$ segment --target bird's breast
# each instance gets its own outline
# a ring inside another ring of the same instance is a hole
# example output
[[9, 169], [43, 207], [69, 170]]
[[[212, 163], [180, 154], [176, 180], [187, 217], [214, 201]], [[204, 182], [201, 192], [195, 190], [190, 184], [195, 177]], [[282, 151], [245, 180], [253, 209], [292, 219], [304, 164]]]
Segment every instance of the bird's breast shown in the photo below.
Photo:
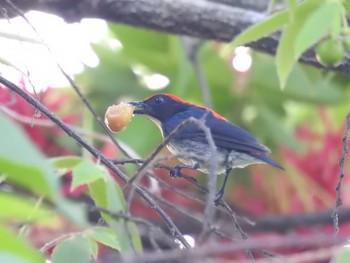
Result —
[[163, 138], [164, 138], [164, 135], [162, 125], [160, 121], [159, 120], [148, 115], [145, 116], [150, 120], [155, 124], [156, 124], [156, 125], [159, 129]]
[[226, 167], [225, 162], [226, 161], [228, 152], [224, 150], [217, 149], [216, 153], [213, 154], [208, 144], [200, 143], [195, 141], [189, 140], [175, 140], [177, 139], [169, 141], [171, 142], [167, 144], [167, 147], [171, 153], [179, 155], [178, 159], [183, 163], [189, 165], [193, 165], [196, 163], [200, 164], [199, 170], [207, 174], [210, 166], [210, 162], [216, 162], [218, 166], [217, 174], [220, 174], [224, 172]]

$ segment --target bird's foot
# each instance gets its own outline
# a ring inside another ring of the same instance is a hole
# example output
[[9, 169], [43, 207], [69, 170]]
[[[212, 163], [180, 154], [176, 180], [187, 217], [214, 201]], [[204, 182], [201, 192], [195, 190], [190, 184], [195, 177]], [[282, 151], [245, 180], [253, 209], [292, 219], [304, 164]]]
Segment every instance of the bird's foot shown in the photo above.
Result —
[[175, 178], [181, 175], [183, 176], [185, 176], [181, 174], [181, 169], [186, 168], [190, 169], [194, 169], [195, 170], [199, 168], [199, 164], [197, 163], [196, 162], [193, 166], [187, 165], [177, 165], [170, 169], [169, 173], [172, 178]]
[[170, 169], [169, 174], [172, 178], [176, 178], [177, 177], [181, 174], [181, 169], [184, 167], [180, 165], [177, 165], [175, 166], [174, 167]]
[[224, 192], [222, 189], [219, 191], [218, 191], [215, 197], [214, 201], [214, 205], [217, 206], [218, 206], [220, 202], [222, 199]]

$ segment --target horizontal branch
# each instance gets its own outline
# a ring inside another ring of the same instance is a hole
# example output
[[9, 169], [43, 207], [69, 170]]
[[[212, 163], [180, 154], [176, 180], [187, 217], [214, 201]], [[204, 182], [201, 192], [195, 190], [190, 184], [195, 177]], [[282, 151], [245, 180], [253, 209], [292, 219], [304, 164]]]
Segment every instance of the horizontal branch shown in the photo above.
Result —
[[[266, 232], [286, 233], [286, 232], [300, 228], [324, 225], [331, 225], [333, 222], [332, 213], [333, 215], [333, 208], [328, 210], [305, 213], [286, 215], [273, 215], [257, 218], [252, 218], [249, 222], [242, 217], [238, 218], [239, 224], [243, 230], [249, 233]], [[180, 218], [175, 219], [175, 223], [184, 233], [195, 234], [200, 233], [201, 228], [194, 219], [188, 217], [185, 221]], [[220, 213], [218, 217], [217, 225], [221, 231], [230, 234], [232, 231], [232, 224], [229, 219], [229, 218]], [[339, 222], [341, 224], [350, 222], [350, 207], [346, 207], [338, 210]]]
[[[328, 210], [314, 212], [295, 214], [289, 215], [273, 216], [269, 216], [255, 220], [253, 219], [256, 225], [244, 224], [242, 221], [242, 228], [249, 232], [264, 231], [272, 231], [279, 232], [283, 233], [297, 228], [314, 226], [318, 225], [329, 224], [333, 223], [332, 213], [333, 215], [333, 208]], [[350, 207], [339, 209], [339, 223], [345, 223], [350, 221]]]
[[[126, 24], [137, 27], [141, 27], [165, 32], [173, 34], [186, 35], [206, 39], [228, 42], [241, 32], [251, 26], [266, 19], [267, 15], [261, 11], [263, 5], [259, 4], [254, 9], [252, 2], [244, 3], [246, 1], [235, 0], [231, 1], [227, 0], [175, 0], [74, 0], [40, 0], [33, 1], [13, 0], [12, 2], [21, 10], [25, 11], [32, 10], [37, 10], [55, 14], [62, 17], [67, 21], [78, 21], [84, 18], [98, 18], [113, 22]], [[279, 39], [276, 36], [272, 35], [250, 44], [251, 48], [270, 54], [275, 54]], [[324, 68], [316, 59], [313, 50], [309, 50], [302, 55], [299, 61], [313, 66]], [[336, 67], [326, 69], [350, 75], [350, 61], [347, 55], [343, 62]], [[0, 5], [6, 9], [6, 14], [2, 13], [1, 16], [14, 16], [19, 15], [19, 10], [7, 1], [0, 1]], [[267, 4], [265, 0], [263, 4]]]
[[[348, 240], [344, 236], [335, 241], [330, 238], [326, 235], [319, 235], [304, 237], [306, 236], [298, 236], [285, 237], [280, 239], [273, 238], [261, 239], [257, 240], [251, 239], [243, 242], [211, 243], [207, 244], [204, 246], [197, 246], [190, 250], [167, 250], [152, 252], [120, 254], [120, 258], [115, 258], [114, 262], [196, 262], [213, 262], [220, 260], [212, 257], [227, 255], [232, 255], [240, 251], [243, 251], [249, 249], [287, 249], [300, 248], [304, 249], [308, 247], [329, 246], [337, 245], [343, 243]], [[289, 262], [288, 257], [284, 258], [278, 257], [280, 258], [271, 259], [267, 262]]]

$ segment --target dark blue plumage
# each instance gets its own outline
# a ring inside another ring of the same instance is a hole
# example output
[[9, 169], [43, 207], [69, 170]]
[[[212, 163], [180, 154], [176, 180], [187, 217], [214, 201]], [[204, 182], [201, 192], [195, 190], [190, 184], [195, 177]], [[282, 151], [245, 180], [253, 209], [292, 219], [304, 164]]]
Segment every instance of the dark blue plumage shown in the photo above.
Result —
[[[217, 195], [216, 202], [222, 197], [227, 178], [232, 168], [243, 167], [255, 163], [267, 163], [278, 168], [283, 169], [278, 163], [267, 156], [270, 152], [268, 148], [258, 142], [256, 138], [245, 130], [236, 125], [231, 123], [226, 119], [213, 111], [203, 107], [188, 103], [173, 95], [169, 94], [158, 94], [139, 102], [131, 102], [130, 104], [136, 106], [135, 114], [141, 114], [145, 115], [157, 124], [161, 130], [164, 137], [168, 136], [177, 126], [190, 117], [200, 119], [205, 116], [205, 123], [210, 129], [213, 140], [217, 148], [218, 173], [226, 173], [225, 181], [223, 186]], [[202, 171], [208, 173], [208, 167], [211, 156], [210, 148], [203, 130], [197, 124], [189, 124], [175, 135], [167, 146], [172, 152], [183, 155], [180, 160], [191, 167]], [[188, 166], [176, 166], [171, 174], [174, 175], [182, 168]]]

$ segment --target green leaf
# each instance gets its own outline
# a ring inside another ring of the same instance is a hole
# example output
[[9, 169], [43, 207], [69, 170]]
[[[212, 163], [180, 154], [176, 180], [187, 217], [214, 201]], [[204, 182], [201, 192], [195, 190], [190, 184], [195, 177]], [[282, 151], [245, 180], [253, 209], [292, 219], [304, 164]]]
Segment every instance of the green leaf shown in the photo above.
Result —
[[314, 44], [323, 36], [329, 31], [335, 20], [339, 20], [341, 9], [341, 5], [337, 2], [328, 2], [321, 5], [313, 12], [307, 16], [300, 31], [296, 37], [294, 45], [295, 49], [294, 56], [295, 59], [298, 59], [303, 52]]
[[62, 197], [60, 197], [56, 202], [60, 212], [67, 218], [80, 227], [84, 227], [88, 225], [88, 223], [86, 213], [86, 208], [83, 204], [79, 203], [75, 203]]
[[25, 222], [27, 221], [31, 222], [35, 222], [49, 226], [54, 226], [58, 223], [58, 219], [55, 213], [42, 205], [38, 207], [33, 200], [16, 195], [9, 193], [4, 192], [0, 192], [0, 220], [11, 220], [14, 222], [18, 221]]
[[58, 183], [58, 179], [55, 175], [52, 168], [44, 157], [35, 146], [27, 137], [24, 133], [21, 128], [10, 121], [2, 114], [0, 114], [0, 125], [1, 129], [0, 144], [0, 173], [6, 175], [8, 179], [34, 192], [39, 195], [42, 195], [52, 199], [57, 198], [59, 186]]
[[[96, 205], [116, 212], [125, 211], [125, 202], [123, 194], [119, 186], [110, 176], [106, 176], [105, 178], [101, 178], [89, 184], [90, 193]], [[133, 223], [126, 224], [123, 219], [115, 219], [105, 213], [102, 213], [102, 216], [113, 230], [120, 246], [120, 251], [129, 251], [133, 249], [133, 247], [138, 251], [142, 250], [142, 248], [139, 234], [136, 228]], [[131, 245], [129, 235], [127, 231], [130, 233], [132, 239], [133, 245]], [[128, 226], [128, 231], [126, 228]]]
[[86, 235], [96, 241], [104, 245], [112, 248], [116, 250], [120, 250], [121, 248], [121, 246], [116, 237], [116, 234], [112, 229], [103, 227], [96, 227], [85, 231], [85, 233]]
[[26, 242], [19, 238], [13, 233], [6, 228], [0, 225], [0, 262], [13, 262], [40, 263], [44, 263], [45, 261], [44, 257], [38, 252], [33, 248], [26, 243]]
[[290, 9], [293, 11], [295, 10], [297, 5], [296, 0], [288, 0], [288, 4]]
[[90, 253], [95, 260], [97, 259], [98, 255], [98, 250], [99, 248], [97, 242], [93, 239], [87, 236], [86, 237], [87, 242], [88, 240], [89, 249]]
[[232, 46], [236, 47], [250, 42], [255, 41], [263, 37], [267, 36], [281, 28], [287, 24], [289, 20], [289, 14], [288, 10], [284, 10], [277, 13], [276, 13], [265, 20], [254, 25], [245, 30], [235, 37], [232, 43]]
[[297, 24], [293, 23], [288, 26], [284, 31], [281, 38], [277, 49], [276, 56], [276, 60], [277, 72], [279, 77], [280, 83], [281, 88], [284, 88], [288, 77], [296, 61], [294, 54], [294, 50], [293, 43], [295, 36], [298, 32], [299, 29]]
[[[108, 208], [109, 206], [107, 198], [107, 192], [105, 179], [102, 179], [102, 178], [88, 184], [89, 188], [90, 194], [96, 205], [104, 208]], [[110, 219], [107, 215], [107, 220], [105, 219], [107, 222]], [[101, 215], [104, 216], [104, 214]]]
[[[254, 25], [245, 30], [235, 37], [232, 43], [232, 46], [236, 47], [250, 42], [255, 41], [263, 37], [265, 37], [276, 31], [286, 25], [290, 20], [290, 10], [286, 9], [278, 12], [272, 15], [265, 20]], [[296, 6], [292, 5], [293, 7], [293, 14], [296, 15], [300, 14], [315, 8], [322, 3], [318, 0], [310, 0], [308, 1], [304, 1]], [[299, 18], [294, 19], [300, 19]]]
[[256, 106], [259, 101], [268, 101], [270, 105], [281, 105], [283, 102], [288, 101], [304, 102], [309, 104], [318, 105], [328, 104], [326, 105], [346, 104], [347, 100], [347, 97], [343, 90], [346, 82], [333, 81], [333, 80], [326, 77], [324, 73], [318, 69], [305, 65], [297, 64], [290, 76], [290, 81], [288, 81], [284, 90], [280, 91], [279, 80], [276, 73], [277, 69], [272, 57], [262, 54], [254, 53], [254, 62], [251, 69], [251, 76], [249, 84], [253, 92], [251, 98], [259, 98], [253, 102]]
[[297, 59], [295, 47], [295, 40], [299, 33], [303, 28], [305, 23], [310, 15], [321, 5], [320, 1], [311, 0], [304, 2], [298, 6], [294, 15], [294, 19], [291, 21], [283, 32], [276, 52], [276, 57], [277, 75], [278, 73], [281, 88], [283, 89]]
[[60, 169], [65, 168], [67, 169], [75, 167], [78, 164], [82, 161], [82, 158], [78, 156], [64, 156], [62, 157], [57, 157], [49, 159], [50, 162], [55, 168]]
[[97, 179], [104, 178], [106, 174], [104, 169], [91, 161], [83, 159], [83, 160], [74, 167], [72, 171], [73, 172], [73, 176], [72, 180], [71, 189], [75, 189], [77, 187], [81, 185], [90, 183], [96, 181]]
[[85, 215], [82, 207], [68, 202], [60, 193], [59, 188], [59, 180], [50, 164], [47, 160], [27, 137], [24, 133], [21, 128], [13, 123], [0, 113], [0, 125], [1, 129], [0, 144], [0, 173], [6, 176], [6, 180], [8, 180], [18, 184], [40, 196], [44, 196], [52, 200], [66, 217], [81, 225], [86, 224]]
[[59, 244], [57, 245], [53, 251], [52, 258], [52, 263], [83, 263], [90, 262], [91, 257], [89, 244], [87, 240], [84, 238], [80, 236], [74, 236], [63, 241]]

